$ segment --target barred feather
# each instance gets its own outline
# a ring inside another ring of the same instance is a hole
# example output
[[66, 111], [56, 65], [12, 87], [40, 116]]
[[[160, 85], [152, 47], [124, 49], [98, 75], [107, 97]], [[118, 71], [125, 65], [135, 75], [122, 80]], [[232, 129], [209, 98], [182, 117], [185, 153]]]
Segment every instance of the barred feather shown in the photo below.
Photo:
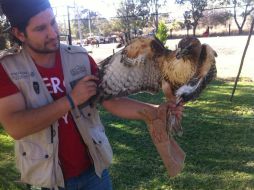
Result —
[[[135, 93], [142, 92], [157, 93], [161, 88], [168, 99], [172, 99], [172, 97], [176, 96], [178, 100], [188, 101], [197, 99], [205, 88], [216, 76], [216, 71], [215, 58], [217, 55], [215, 51], [207, 44], [201, 44], [197, 38], [193, 37], [186, 37], [179, 41], [178, 49], [174, 51], [169, 50], [164, 47], [161, 42], [154, 38], [138, 38], [133, 40], [124, 48], [115, 54], [102, 61], [100, 64], [100, 83], [98, 87], [98, 95], [91, 101], [100, 102], [115, 97], [127, 96]], [[169, 114], [168, 127], [169, 135], [173, 132], [180, 134], [182, 133], [181, 123], [175, 119], [173, 115]]]
[[[100, 102], [115, 97], [128, 96], [128, 95], [141, 92], [157, 93], [161, 88], [168, 99], [176, 96], [178, 100], [187, 101], [197, 99], [205, 88], [216, 76], [216, 71], [215, 58], [217, 54], [209, 45], [205, 44], [202, 45], [198, 39], [194, 37], [186, 37], [179, 41], [178, 49], [174, 51], [166, 49], [158, 39], [154, 38], [138, 38], [133, 40], [124, 48], [115, 54], [102, 61], [99, 68], [100, 83], [98, 87], [98, 95], [94, 98], [92, 103]], [[168, 126], [168, 130], [169, 136], [173, 133], [182, 134], [182, 129], [180, 121], [177, 121], [173, 115], [169, 113]]]

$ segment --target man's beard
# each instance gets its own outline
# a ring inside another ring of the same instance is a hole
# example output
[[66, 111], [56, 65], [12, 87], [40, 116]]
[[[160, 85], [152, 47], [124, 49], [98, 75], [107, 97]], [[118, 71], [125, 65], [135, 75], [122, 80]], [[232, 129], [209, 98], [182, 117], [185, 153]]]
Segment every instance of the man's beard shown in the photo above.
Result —
[[57, 39], [57, 44], [55, 48], [54, 49], [50, 48], [47, 48], [47, 44], [52, 43], [52, 41], [56, 41], [54, 40], [56, 39], [50, 40], [44, 43], [44, 47], [40, 48], [34, 46], [30, 43], [29, 42], [25, 44], [27, 45], [27, 46], [35, 52], [41, 54], [50, 54], [55, 52], [59, 50], [60, 46], [60, 40], [59, 35]]

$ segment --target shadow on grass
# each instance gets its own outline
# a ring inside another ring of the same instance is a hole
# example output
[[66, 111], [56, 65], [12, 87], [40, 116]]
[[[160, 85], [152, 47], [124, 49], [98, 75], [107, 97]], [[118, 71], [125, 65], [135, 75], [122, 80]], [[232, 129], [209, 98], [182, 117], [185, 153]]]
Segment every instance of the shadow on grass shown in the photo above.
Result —
[[[107, 131], [114, 151], [114, 162], [110, 169], [115, 189], [148, 189], [152, 190], [157, 189], [170, 189], [179, 190], [202, 189], [206, 190], [213, 189], [254, 189], [254, 179], [253, 175], [254, 171], [254, 112], [253, 108], [254, 102], [254, 85], [239, 84], [239, 85], [232, 103], [229, 100], [232, 90], [232, 83], [220, 81], [215, 81], [197, 101], [186, 104], [185, 116], [182, 123], [184, 130], [183, 136], [175, 138], [187, 154], [184, 171], [175, 178], [168, 178], [166, 171], [152, 143], [145, 125], [142, 122], [122, 120], [114, 117], [102, 110], [102, 118], [107, 127]], [[133, 98], [146, 102], [159, 103], [164, 100], [162, 94], [154, 96], [143, 94], [138, 94]]]
[[[229, 101], [233, 86], [233, 83], [229, 83], [222, 81], [215, 81], [197, 101], [186, 104], [185, 114], [182, 124], [184, 129], [184, 133], [182, 137], [175, 137], [178, 143], [186, 153], [186, 160], [184, 169], [181, 174], [174, 178], [168, 178], [166, 171], [158, 154], [154, 146], [151, 141], [149, 134], [144, 123], [137, 121], [123, 120], [115, 117], [101, 109], [101, 116], [114, 151], [114, 160], [110, 170], [114, 188], [116, 190], [167, 190], [171, 189], [176, 190], [195, 190], [199, 189], [206, 190], [212, 190], [216, 189], [227, 190], [254, 189], [254, 112], [253, 108], [254, 102], [254, 85], [251, 83], [239, 83], [233, 102]], [[24, 187], [13, 182], [19, 178], [14, 166], [13, 141], [0, 129], [0, 190], [6, 190], [25, 189]], [[156, 95], [140, 94], [131, 97], [139, 100], [158, 104], [164, 101], [162, 93]]]

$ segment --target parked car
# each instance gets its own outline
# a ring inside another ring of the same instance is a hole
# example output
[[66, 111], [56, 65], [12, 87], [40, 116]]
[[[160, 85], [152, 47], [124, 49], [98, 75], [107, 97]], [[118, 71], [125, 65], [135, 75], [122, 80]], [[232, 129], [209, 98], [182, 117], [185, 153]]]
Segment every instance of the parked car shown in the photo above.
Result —
[[105, 39], [105, 37], [103, 36], [94, 36], [95, 39], [99, 41], [99, 43], [104, 43]]

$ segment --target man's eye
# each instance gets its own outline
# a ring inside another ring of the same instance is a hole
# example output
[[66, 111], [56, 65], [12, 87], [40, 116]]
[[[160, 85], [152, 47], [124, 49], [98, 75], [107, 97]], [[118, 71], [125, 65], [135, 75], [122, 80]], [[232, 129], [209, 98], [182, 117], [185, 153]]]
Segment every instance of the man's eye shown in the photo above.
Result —
[[35, 30], [38, 31], [42, 31], [46, 28], [44, 27], [39, 27]]

